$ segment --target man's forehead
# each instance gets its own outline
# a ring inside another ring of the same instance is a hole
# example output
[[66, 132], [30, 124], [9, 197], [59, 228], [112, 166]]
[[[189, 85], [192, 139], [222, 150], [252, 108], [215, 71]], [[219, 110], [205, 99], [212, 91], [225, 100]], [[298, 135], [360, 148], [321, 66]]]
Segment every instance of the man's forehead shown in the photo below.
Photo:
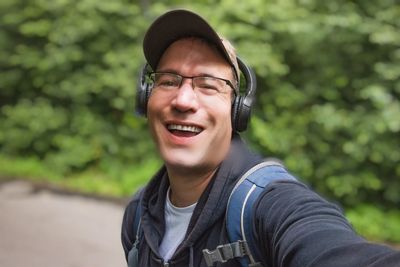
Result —
[[[221, 56], [221, 58], [225, 59], [225, 58], [221, 51], [219, 51], [215, 44], [212, 43], [205, 39], [199, 37], [189, 36], [187, 37], [183, 37], [178, 39], [174, 41], [164, 50], [163, 54], [172, 46], [176, 46], [178, 45], [189, 48], [197, 49], [203, 47], [207, 47], [205, 48], [210, 49], [220, 56]], [[226, 59], [225, 61], [229, 64], [229, 63]]]
[[215, 46], [211, 43], [201, 38], [195, 37], [185, 37], [177, 40], [170, 44], [161, 56], [159, 64], [160, 64], [162, 60], [165, 56], [169, 54], [174, 53], [176, 57], [186, 57], [190, 56], [200, 58], [198, 57], [205, 58], [211, 58], [218, 59], [218, 61], [226, 63], [226, 65], [230, 66], [229, 62], [225, 58]]

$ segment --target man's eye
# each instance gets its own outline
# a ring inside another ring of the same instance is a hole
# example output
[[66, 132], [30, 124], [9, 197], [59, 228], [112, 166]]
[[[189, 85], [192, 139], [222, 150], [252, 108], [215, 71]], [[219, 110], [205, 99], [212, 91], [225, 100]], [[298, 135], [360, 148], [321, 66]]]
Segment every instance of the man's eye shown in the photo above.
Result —
[[214, 84], [210, 83], [202, 83], [198, 85], [199, 88], [209, 90], [214, 90], [218, 91], [218, 87]]
[[173, 81], [171, 80], [162, 80], [164, 81], [160, 81], [159, 85], [162, 86], [167, 86], [165, 87], [174, 86], [177, 84]]
[[198, 79], [196, 82], [196, 87], [200, 90], [205, 94], [214, 94], [219, 92], [221, 88], [220, 89], [220, 84], [214, 80], [206, 78], [204, 79]]
[[165, 78], [160, 78], [156, 83], [157, 86], [169, 88], [170, 87], [176, 87], [178, 83], [177, 82], [175, 79], [170, 79], [172, 78], [163, 77]]

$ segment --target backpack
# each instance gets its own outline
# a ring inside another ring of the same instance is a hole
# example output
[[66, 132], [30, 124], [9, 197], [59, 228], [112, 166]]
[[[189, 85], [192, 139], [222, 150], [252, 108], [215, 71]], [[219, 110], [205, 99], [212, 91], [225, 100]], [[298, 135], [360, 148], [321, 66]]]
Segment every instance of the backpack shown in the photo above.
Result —
[[[249, 170], [238, 180], [231, 193], [228, 201], [226, 213], [226, 228], [229, 240], [231, 243], [219, 245], [216, 249], [211, 251], [207, 249], [203, 249], [203, 256], [206, 262], [207, 266], [212, 267], [215, 262], [226, 262], [231, 259], [236, 258], [240, 261], [241, 266], [246, 267], [262, 267], [260, 260], [261, 256], [258, 248], [255, 244], [254, 232], [252, 228], [253, 222], [252, 223], [253, 207], [259, 196], [270, 183], [274, 181], [287, 180], [296, 180], [296, 178], [289, 173], [287, 171], [281, 163], [276, 160], [270, 159], [256, 165]], [[140, 227], [141, 207], [140, 202], [136, 210], [134, 224], [134, 231], [136, 234], [136, 240], [131, 250], [128, 255], [128, 267], [134, 267], [138, 266], [138, 245], [140, 238]], [[140, 194], [140, 200], [143, 191]]]
[[232, 243], [220, 245], [212, 252], [207, 249], [203, 250], [203, 255], [209, 267], [213, 266], [214, 262], [225, 262], [230, 259], [238, 257], [242, 267], [262, 267], [260, 260], [261, 256], [258, 248], [255, 243], [255, 239], [252, 220], [253, 210], [252, 208], [260, 195], [269, 184], [274, 181], [285, 180], [296, 180], [296, 178], [289, 173], [287, 171], [281, 163], [274, 159], [270, 159], [256, 165], [249, 170], [239, 179], [231, 193], [228, 201], [226, 213], [226, 228], [229, 240]]

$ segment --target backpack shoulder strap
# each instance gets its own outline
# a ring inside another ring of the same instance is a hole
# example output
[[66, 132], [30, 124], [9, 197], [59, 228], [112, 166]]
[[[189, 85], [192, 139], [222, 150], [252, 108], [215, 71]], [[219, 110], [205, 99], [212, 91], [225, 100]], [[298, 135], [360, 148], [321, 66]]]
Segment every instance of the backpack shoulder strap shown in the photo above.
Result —
[[[237, 183], [231, 194], [228, 204], [227, 211], [227, 229], [229, 238], [231, 242], [235, 242], [238, 240], [242, 240], [247, 243], [250, 251], [249, 260], [252, 263], [257, 262], [261, 257], [259, 250], [255, 243], [255, 239], [253, 229], [253, 206], [259, 196], [270, 183], [274, 181], [285, 180], [297, 180], [290, 174], [289, 174], [282, 164], [273, 160], [268, 160], [255, 166], [245, 173]], [[245, 262], [242, 258], [240, 261]]]
[[135, 233], [135, 239], [134, 244], [133, 244], [131, 249], [128, 254], [128, 267], [135, 267], [139, 266], [138, 263], [138, 256], [139, 244], [141, 236], [141, 227], [142, 203], [142, 198], [144, 190], [144, 188], [143, 188], [138, 192], [138, 196], [139, 200], [135, 211], [135, 215], [133, 225], [133, 233]]
[[216, 250], [212, 251], [206, 250], [202, 251], [208, 266], [212, 266], [216, 261], [225, 262], [230, 259], [237, 257], [243, 267], [263, 267], [259, 260], [261, 257], [260, 253], [255, 243], [255, 239], [253, 229], [253, 206], [259, 196], [271, 182], [281, 180], [297, 180], [290, 174], [289, 174], [281, 163], [275, 160], [268, 160], [256, 165], [245, 173], [238, 181], [232, 191], [228, 201], [226, 215], [226, 227], [229, 239], [231, 243], [218, 246]]

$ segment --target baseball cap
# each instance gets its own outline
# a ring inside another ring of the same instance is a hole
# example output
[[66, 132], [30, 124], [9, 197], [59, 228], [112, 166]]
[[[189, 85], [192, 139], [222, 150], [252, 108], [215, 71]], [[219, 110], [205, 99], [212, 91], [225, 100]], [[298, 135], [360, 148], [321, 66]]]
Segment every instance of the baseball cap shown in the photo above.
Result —
[[176, 40], [186, 37], [197, 37], [202, 38], [215, 45], [222, 55], [232, 67], [236, 76], [237, 83], [239, 82], [240, 72], [238, 65], [236, 53], [232, 44], [226, 39], [222, 37], [209, 25], [207, 21], [197, 14], [187, 10], [181, 9], [168, 11], [156, 19], [150, 26], [145, 35], [143, 43], [143, 49], [146, 60], [152, 69], [155, 70], [161, 57], [166, 49]]

